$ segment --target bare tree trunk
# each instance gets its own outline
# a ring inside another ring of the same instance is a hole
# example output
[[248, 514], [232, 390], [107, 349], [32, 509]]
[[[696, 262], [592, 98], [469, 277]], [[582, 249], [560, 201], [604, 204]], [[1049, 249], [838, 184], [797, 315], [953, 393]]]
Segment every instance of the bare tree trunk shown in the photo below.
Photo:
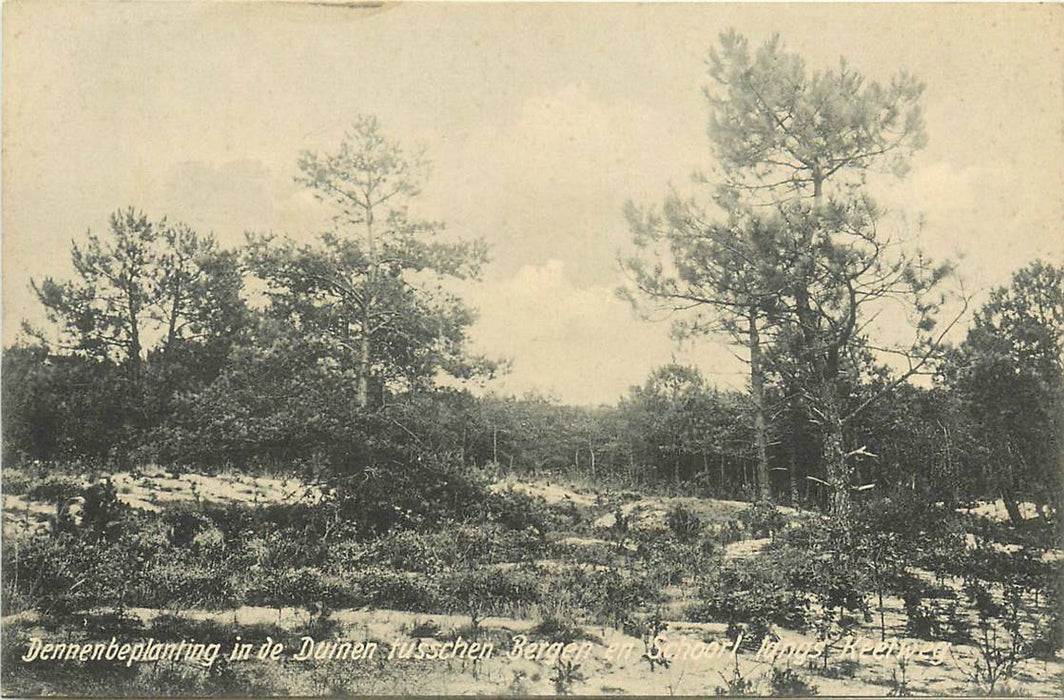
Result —
[[359, 407], [364, 409], [368, 407], [369, 403], [369, 382], [370, 360], [370, 342], [368, 332], [369, 322], [369, 318], [368, 308], [365, 308], [363, 314], [363, 327], [360, 342], [359, 375], [357, 389], [357, 400]]
[[130, 375], [134, 386], [139, 386], [140, 379], [141, 357], [142, 348], [139, 331], [139, 307], [135, 292], [135, 278], [127, 282], [128, 316], [128, 321], [130, 325], [130, 339], [128, 360]]
[[179, 276], [173, 287], [172, 291], [173, 297], [168, 322], [167, 338], [165, 343], [165, 347], [168, 351], [172, 349], [176, 341], [177, 329], [177, 323], [180, 315], [181, 307], [181, 293], [180, 276]]
[[881, 642], [885, 641], [885, 616], [884, 612], [883, 589], [882, 585], [877, 585], [878, 607], [881, 637]]
[[751, 383], [751, 391], [754, 407], [755, 439], [757, 454], [757, 476], [760, 500], [768, 502], [772, 500], [770, 477], [767, 449], [767, 423], [765, 415], [762, 359], [756, 307], [751, 307], [748, 319]]
[[1001, 483], [1000, 490], [1002, 499], [1012, 525], [1019, 528], [1023, 522], [1023, 517], [1018, 504], [1013, 488], [1013, 478], [1014, 476], [1012, 462], [1013, 454], [1010, 441], [1006, 440], [1005, 446], [1009, 461], [1006, 473], [1001, 479]]
[[[848, 460], [844, 447], [843, 421], [836, 383], [839, 369], [838, 349], [841, 343], [820, 349], [812, 330], [818, 327], [810, 303], [808, 290], [799, 284], [795, 290], [796, 310], [801, 331], [802, 353], [814, 370], [814, 392], [818, 395], [815, 408], [822, 438], [822, 456], [829, 493], [831, 514], [847, 526], [852, 520], [851, 477]], [[818, 170], [814, 170], [815, 205], [818, 209], [821, 205], [822, 183]], [[818, 352], [826, 352], [826, 357], [819, 357]]]
[[172, 372], [171, 363], [173, 358], [172, 353], [177, 340], [177, 326], [181, 311], [182, 292], [181, 281], [181, 269], [183, 265], [183, 260], [179, 255], [174, 265], [176, 269], [175, 273], [175, 280], [171, 288], [172, 299], [168, 316], [167, 333], [164, 348], [164, 354], [162, 368], [162, 380], [163, 390], [159, 392], [158, 409], [162, 415], [167, 413], [169, 408]]
[[843, 446], [843, 425], [834, 392], [830, 389], [823, 392], [822, 405], [824, 414], [822, 418], [823, 438], [823, 457], [830, 489], [831, 507], [832, 514], [844, 524], [852, 521], [852, 502], [850, 490], [852, 481], [848, 463]]
[[709, 489], [710, 481], [710, 469], [708, 459], [708, 453], [703, 449], [702, 453], [703, 461], [703, 477], [705, 486], [703, 488], [704, 492]]
[[1010, 485], [1004, 483], [1000, 490], [1002, 499], [1012, 525], [1016, 527], [1020, 527], [1024, 520], [1015, 495]]
[[797, 456], [796, 454], [797, 442], [792, 436], [788, 467], [789, 484], [791, 505], [793, 507], [798, 507], [797, 465]]
[[593, 448], [593, 444], [590, 438], [588, 438], [588, 444], [590, 456], [590, 467], [592, 480], [594, 481], [597, 477], [596, 472], [596, 458], [595, 453]]
[[960, 480], [957, 474], [952, 454], [950, 434], [948, 428], [940, 423], [943, 431], [944, 439], [946, 462], [946, 470], [949, 475], [949, 479], [951, 487], [951, 500], [949, 504], [951, 508], [955, 508], [959, 500], [959, 486]]
[[371, 314], [375, 301], [378, 259], [373, 227], [374, 215], [371, 194], [367, 191], [365, 195], [364, 211], [365, 217], [365, 235], [368, 257], [367, 284], [362, 305], [362, 325], [360, 339], [359, 378], [357, 392], [358, 405], [362, 408], [367, 408], [370, 402], [369, 389], [371, 362]]

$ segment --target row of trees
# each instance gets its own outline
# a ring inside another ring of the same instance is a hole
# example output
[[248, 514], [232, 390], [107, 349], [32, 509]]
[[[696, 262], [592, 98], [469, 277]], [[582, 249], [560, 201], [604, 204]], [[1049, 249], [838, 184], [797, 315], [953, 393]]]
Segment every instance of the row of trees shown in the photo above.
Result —
[[375, 118], [358, 118], [335, 153], [304, 153], [299, 160], [300, 181], [335, 211], [334, 226], [309, 245], [265, 235], [250, 235], [241, 250], [222, 251], [213, 238], [166, 220], [156, 222], [132, 208], [112, 214], [106, 235], [88, 234], [86, 244], [72, 246], [73, 279], [61, 282], [49, 278], [33, 284], [52, 328], [26, 330], [40, 343], [5, 352], [5, 407], [12, 426], [6, 430], [5, 449], [40, 457], [114, 454], [121, 460], [150, 443], [162, 457], [191, 433], [203, 438], [223, 434], [270, 445], [271, 457], [295, 455], [337, 425], [381, 407], [392, 397], [431, 387], [441, 373], [463, 379], [491, 373], [494, 364], [466, 352], [465, 333], [474, 315], [440, 283], [445, 278], [476, 277], [487, 255], [481, 241], [443, 240], [441, 224], [415, 218], [408, 212], [425, 176], [425, 162], [384, 137]]
[[[318, 477], [333, 464], [355, 474], [375, 460], [431, 456], [465, 468], [493, 463], [513, 472], [576, 476], [622, 487], [656, 486], [731, 498], [756, 498], [760, 483], [753, 408], [747, 394], [714, 390], [695, 369], [672, 365], [658, 369], [616, 405], [591, 408], [565, 406], [541, 396], [509, 397], [436, 389], [389, 395], [386, 403], [370, 412], [358, 408], [356, 376], [305, 354], [305, 346], [276, 342], [268, 349], [235, 343], [212, 380], [194, 361], [201, 374], [145, 372], [141, 380], [149, 396], [166, 396], [157, 383], [178, 374], [180, 390], [166, 415], [145, 413], [132, 399], [122, 365], [48, 353], [41, 347], [12, 348], [4, 354], [5, 459], [11, 464], [28, 459], [157, 462], [186, 467], [305, 467]], [[998, 289], [977, 316], [968, 340], [945, 354], [934, 388], [899, 385], [888, 400], [876, 402], [849, 426], [847, 439], [866, 447], [855, 467], [855, 480], [887, 492], [902, 486], [930, 499], [959, 503], [1005, 492], [1010, 509], [1024, 494], [1044, 506], [1053, 504], [1060, 430], [1058, 366], [1048, 362], [1045, 375], [1031, 354], [1052, 353], [1055, 339], [1041, 319], [1060, 319], [1062, 270], [1037, 263], [1019, 272], [1010, 287]], [[773, 407], [768, 455], [772, 493], [791, 504], [819, 504], [825, 497], [820, 440], [806, 413], [771, 384], [766, 391], [766, 403]], [[879, 391], [891, 380], [884, 374], [860, 395]]]
[[[73, 279], [33, 283], [53, 328], [26, 330], [38, 341], [4, 351], [4, 458], [11, 461], [89, 459], [119, 464], [302, 467], [315, 476], [345, 479], [439, 463], [574, 472], [623, 484], [701, 485], [708, 493], [824, 503], [846, 520], [855, 494], [875, 484], [882, 492], [904, 486], [941, 499], [1001, 495], [1018, 522], [1018, 500], [1024, 492], [1059, 513], [1062, 379], [1060, 338], [1064, 329], [1061, 268], [1035, 262], [990, 296], [959, 348], [943, 341], [965, 312], [965, 299], [942, 321], [952, 270], [890, 240], [863, 183], [873, 169], [903, 174], [909, 156], [927, 141], [918, 105], [923, 86], [904, 73], [884, 85], [867, 81], [844, 62], [836, 70], [810, 71], [775, 38], [753, 51], [745, 39], [729, 32], [710, 56], [709, 135], [720, 168], [709, 201], [670, 196], [661, 208], [627, 206], [639, 254], [626, 261], [629, 297], [640, 309], [682, 312], [673, 330], [682, 338], [720, 332], [745, 351], [750, 368], [748, 393], [717, 392], [689, 367], [661, 367], [616, 406], [581, 410], [534, 397], [515, 399], [441, 388], [441, 377], [464, 381], [490, 377], [499, 365], [467, 351], [466, 333], [475, 315], [445, 287], [447, 278], [476, 278], [487, 258], [484, 243], [448, 237], [442, 223], [420, 219], [410, 212], [426, 176], [425, 160], [385, 138], [375, 118], [359, 118], [335, 152], [301, 154], [298, 179], [334, 213], [333, 226], [310, 243], [254, 234], [237, 250], [222, 250], [211, 236], [128, 209], [112, 214], [107, 232], [72, 247]], [[887, 345], [874, 321], [899, 305], [906, 310], [908, 342]], [[931, 388], [919, 388], [907, 380], [920, 373], [935, 376]]]

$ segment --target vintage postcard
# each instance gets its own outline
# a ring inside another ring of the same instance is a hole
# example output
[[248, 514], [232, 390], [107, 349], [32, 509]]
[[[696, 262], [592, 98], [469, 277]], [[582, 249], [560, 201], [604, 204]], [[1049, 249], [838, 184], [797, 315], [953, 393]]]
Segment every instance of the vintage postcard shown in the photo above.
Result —
[[2, 301], [2, 564], [0, 690], [4, 696], [633, 695], [1058, 696], [1064, 693], [1062, 554], [1064, 510], [1064, 7], [1054, 4], [103, 2], [12, 1], [3, 4]]

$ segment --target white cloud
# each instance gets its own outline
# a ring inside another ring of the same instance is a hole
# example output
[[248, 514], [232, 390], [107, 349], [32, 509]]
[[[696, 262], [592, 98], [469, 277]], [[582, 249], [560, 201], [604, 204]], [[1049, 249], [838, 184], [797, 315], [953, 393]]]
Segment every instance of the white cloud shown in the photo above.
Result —
[[971, 166], [959, 166], [945, 160], [919, 164], [903, 180], [873, 182], [875, 197], [893, 211], [892, 218], [885, 223], [893, 234], [919, 246], [935, 258], [964, 259], [963, 274], [970, 280], [977, 280], [982, 287], [1005, 284], [1013, 272], [1034, 258], [1041, 257], [1064, 262], [1064, 199], [1048, 196], [1037, 170], [1004, 163], [987, 163]]
[[722, 347], [706, 339], [691, 348], [679, 349], [668, 337], [668, 323], [650, 323], [636, 318], [628, 304], [616, 297], [613, 287], [602, 285], [578, 285], [571, 280], [563, 261], [552, 259], [541, 265], [524, 265], [514, 276], [489, 286], [463, 285], [462, 295], [480, 310], [480, 317], [471, 334], [474, 347], [482, 353], [514, 359], [512, 372], [496, 381], [493, 389], [518, 393], [536, 389], [579, 403], [611, 402], [624, 394], [631, 385], [643, 383], [651, 368], [673, 361], [697, 364], [710, 379], [727, 386], [742, 386], [742, 366]]

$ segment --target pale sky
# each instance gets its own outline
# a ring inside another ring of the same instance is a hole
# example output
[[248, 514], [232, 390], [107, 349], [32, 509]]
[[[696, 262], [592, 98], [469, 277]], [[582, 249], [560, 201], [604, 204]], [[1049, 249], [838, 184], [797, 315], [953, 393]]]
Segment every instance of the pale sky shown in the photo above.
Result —
[[623, 280], [615, 260], [630, 244], [622, 209], [626, 199], [659, 204], [671, 185], [686, 190], [692, 170], [713, 167], [705, 135], [704, 58], [720, 32], [733, 27], [758, 43], [775, 31], [813, 67], [827, 67], [843, 56], [870, 78], [884, 80], [905, 67], [927, 83], [923, 105], [930, 142], [904, 180], [875, 187], [878, 198], [897, 212], [885, 226], [924, 218], [918, 241], [932, 255], [958, 257], [969, 290], [1005, 283], [1013, 271], [1038, 256], [1064, 263], [1064, 10], [1061, 6], [573, 5], [394, 5], [384, 9], [221, 3], [5, 3], [3, 9], [3, 342], [14, 340], [21, 318], [41, 316], [28, 285], [30, 277], [69, 275], [69, 241], [104, 229], [109, 212], [130, 205], [213, 232], [226, 246], [240, 243], [246, 230], [307, 237], [329, 213], [293, 181], [299, 151], [332, 149], [355, 114], [374, 113], [395, 140], [426, 146], [434, 176], [412, 213], [445, 221], [453, 234], [487, 239], [492, 259], [480, 284], [462, 286], [465, 298], [481, 315], [472, 332], [474, 350], [513, 361], [513, 371], [491, 386], [502, 392], [542, 391], [576, 403], [613, 402], [657, 366], [672, 360], [697, 364], [713, 382], [742, 388], [743, 368], [721, 344], [706, 340], [681, 351], [668, 339], [668, 324], [641, 322], [613, 292]]

